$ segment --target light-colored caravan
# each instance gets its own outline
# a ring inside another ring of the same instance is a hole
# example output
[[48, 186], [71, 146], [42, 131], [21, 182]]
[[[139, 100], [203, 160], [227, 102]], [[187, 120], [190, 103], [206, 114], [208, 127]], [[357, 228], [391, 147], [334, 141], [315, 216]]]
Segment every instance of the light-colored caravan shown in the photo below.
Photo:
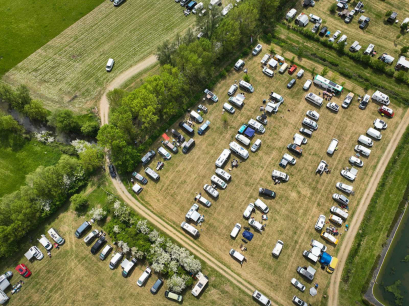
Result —
[[369, 136], [377, 140], [380, 140], [382, 137], [381, 133], [377, 130], [373, 128], [369, 128], [366, 133]]
[[247, 146], [249, 145], [251, 141], [249, 140], [251, 139], [249, 139], [243, 135], [239, 134], [237, 134], [235, 138], [237, 140], [243, 144]]
[[223, 166], [229, 157], [231, 153], [232, 152], [228, 149], [224, 149], [220, 156], [219, 157], [216, 161], [216, 164], [215, 162], [216, 167], [223, 167]]
[[334, 138], [333, 138], [327, 150], [327, 154], [328, 154], [332, 155], [335, 151], [338, 145], [338, 140]]
[[317, 95], [313, 93], [308, 93], [305, 97], [306, 100], [320, 107], [322, 106], [323, 102], [323, 98], [322, 98]]
[[373, 100], [382, 104], [386, 106], [387, 106], [391, 103], [390, 102], [389, 96], [383, 93], [378, 90], [372, 96], [372, 100]]
[[248, 151], [235, 142], [231, 142], [229, 145], [231, 151], [235, 153], [244, 159], [246, 159], [250, 156], [249, 155]]

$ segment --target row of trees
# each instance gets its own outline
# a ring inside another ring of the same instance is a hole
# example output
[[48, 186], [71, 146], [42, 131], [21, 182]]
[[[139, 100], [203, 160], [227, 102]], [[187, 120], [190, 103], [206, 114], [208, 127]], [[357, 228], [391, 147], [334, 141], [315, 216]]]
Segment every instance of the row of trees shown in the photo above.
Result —
[[197, 17], [196, 26], [204, 34], [202, 38], [198, 40], [195, 33], [189, 28], [184, 36], [177, 35], [174, 41], [166, 41], [157, 49], [157, 56], [162, 66], [160, 74], [147, 78], [142, 86], [130, 93], [117, 89], [109, 93], [108, 97], [112, 112], [109, 125], [102, 126], [97, 138], [101, 145], [110, 149], [112, 160], [118, 169], [125, 172], [132, 171], [139, 162], [142, 155], [151, 142], [146, 140], [159, 131], [163, 126], [167, 126], [174, 122], [173, 118], [181, 116], [192, 100], [197, 101], [197, 93], [202, 93], [204, 88], [218, 74], [224, 70], [220, 68], [224, 66], [238, 55], [237, 51], [249, 46], [252, 40], [263, 30], [270, 31], [273, 26], [277, 8], [280, 4], [280, 0], [249, 0], [232, 9], [226, 17], [222, 17], [220, 7], [213, 7], [205, 16]]
[[147, 223], [147, 221], [136, 217], [130, 210], [128, 206], [118, 201], [114, 202], [114, 216], [110, 222], [105, 226], [108, 233], [114, 240], [118, 241], [118, 247], [120, 247], [125, 255], [129, 255], [138, 259], [146, 259], [152, 269], [163, 276], [168, 278], [168, 288], [174, 292], [180, 293], [188, 286], [192, 285], [192, 279], [190, 275], [194, 275], [201, 270], [201, 262], [193, 257], [189, 251], [184, 248], [180, 247], [169, 239], [160, 234]]

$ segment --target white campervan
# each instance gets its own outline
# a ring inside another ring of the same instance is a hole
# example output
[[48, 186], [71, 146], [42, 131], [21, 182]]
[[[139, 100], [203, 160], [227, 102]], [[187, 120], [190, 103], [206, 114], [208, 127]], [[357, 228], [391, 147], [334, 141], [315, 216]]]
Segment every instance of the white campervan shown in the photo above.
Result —
[[334, 206], [332, 206], [330, 210], [330, 212], [341, 217], [346, 220], [348, 217], [348, 213], [341, 209], [341, 208]]
[[244, 256], [240, 253], [238, 252], [233, 249], [232, 248], [229, 252], [230, 255], [235, 259], [241, 263], [245, 260], [245, 256]]
[[232, 152], [228, 149], [224, 149], [220, 156], [219, 157], [216, 161], [216, 164], [215, 162], [216, 167], [223, 167], [223, 166], [229, 157], [231, 153]]
[[260, 304], [265, 306], [269, 306], [271, 305], [271, 301], [265, 296], [256, 290], [253, 294], [253, 298], [257, 300]]
[[262, 59], [261, 62], [261, 64], [265, 65], [270, 58], [270, 55], [269, 54], [265, 54]]
[[260, 123], [253, 119], [251, 119], [248, 121], [248, 125], [253, 128], [257, 131], [261, 133], [265, 133], [265, 127]]
[[369, 128], [366, 133], [368, 136], [372, 137], [377, 140], [380, 140], [382, 137], [381, 133], [377, 130], [373, 128]]
[[279, 73], [284, 74], [288, 67], [288, 65], [289, 64], [285, 63], [280, 67], [279, 72]]
[[254, 88], [250, 83], [246, 82], [243, 80], [242, 79], [239, 83], [239, 87], [251, 93], [255, 92], [254, 91]]
[[246, 159], [250, 156], [249, 155], [248, 151], [235, 142], [231, 142], [229, 145], [231, 151], [235, 153], [244, 159]]
[[150, 276], [152, 271], [149, 267], [147, 267], [138, 280], [137, 283], [138, 286], [141, 287], [144, 285]]
[[328, 154], [332, 155], [335, 151], [338, 145], [338, 140], [334, 138], [333, 138], [327, 150], [327, 154]]
[[313, 93], [308, 93], [305, 97], [306, 100], [320, 107], [321, 107], [323, 103], [323, 99], [315, 94]]
[[388, 106], [390, 103], [389, 96], [383, 93], [378, 90], [372, 96], [372, 100], [376, 101], [384, 105]]
[[249, 139], [243, 135], [239, 134], [237, 134], [235, 138], [237, 140], [243, 144], [247, 146], [250, 144], [250, 139]]
[[166, 160], [170, 160], [171, 158], [171, 154], [164, 149], [163, 147], [159, 147], [158, 149], [158, 153]]
[[232, 231], [231, 232], [230, 236], [234, 239], [237, 237], [241, 229], [241, 226], [238, 222], [234, 227]]
[[243, 68], [245, 64], [245, 62], [243, 60], [239, 59], [234, 66], [234, 69], [237, 71]]
[[358, 137], [358, 142], [370, 147], [374, 146], [373, 145], [373, 141], [368, 137], [363, 135], [360, 135], [359, 139]]
[[289, 176], [285, 173], [277, 170], [273, 170], [272, 174], [272, 178], [275, 179], [280, 179], [284, 181], [288, 181], [289, 180]]
[[355, 151], [367, 157], [370, 155], [371, 151], [371, 150], [365, 147], [360, 145], [356, 145], [355, 147]]
[[183, 229], [192, 235], [192, 236], [197, 237], [201, 234], [199, 232], [196, 228], [189, 224], [185, 222], [182, 222], [181, 224], [181, 228]]
[[219, 187], [223, 189], [226, 189], [227, 185], [227, 183], [225, 182], [220, 178], [215, 175], [214, 174], [211, 178], [211, 182], [215, 184]]
[[228, 100], [228, 102], [232, 104], [237, 107], [242, 108], [244, 104], [244, 99], [241, 99], [241, 96], [243, 95], [238, 95], [234, 97], [230, 97]]
[[190, 115], [197, 123], [201, 123], [203, 122], [203, 118], [196, 112], [192, 110], [190, 114]]
[[123, 258], [123, 254], [118, 252], [118, 253], [115, 254], [111, 260], [109, 266], [111, 270], [112, 268], [112, 270], [116, 268], [119, 263], [122, 259]]
[[257, 199], [254, 204], [255, 206], [256, 207], [265, 214], [269, 212], [269, 209], [267, 205], [259, 199]]
[[227, 181], [229, 181], [231, 179], [231, 175], [222, 169], [218, 168], [215, 171], [215, 173]]

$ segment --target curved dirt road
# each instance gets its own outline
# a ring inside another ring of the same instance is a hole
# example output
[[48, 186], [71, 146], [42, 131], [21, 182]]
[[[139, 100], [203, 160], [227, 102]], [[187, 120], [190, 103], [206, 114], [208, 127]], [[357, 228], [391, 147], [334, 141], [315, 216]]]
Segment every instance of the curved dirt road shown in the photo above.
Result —
[[339, 287], [344, 266], [355, 237], [372, 197], [375, 192], [379, 182], [389, 161], [409, 123], [409, 109], [405, 114], [401, 122], [393, 135], [391, 140], [374, 173], [371, 179], [350, 225], [350, 229], [347, 234], [339, 252], [338, 258], [339, 260], [337, 269], [332, 277], [328, 293], [329, 298], [328, 302], [330, 306], [339, 306]]
[[[162, 231], [170, 235], [184, 247], [188, 249], [194, 254], [229, 280], [251, 296], [255, 289], [253, 285], [252, 285], [232, 271], [208, 253], [198, 246], [189, 238], [175, 229], [144, 206], [131, 195], [119, 179], [111, 179], [113, 184], [119, 196], [141, 216], [149, 221], [153, 225]], [[121, 74], [108, 85], [100, 101], [100, 110], [101, 125], [108, 124], [109, 104], [106, 95], [109, 91], [118, 87], [125, 82], [131, 77], [136, 74], [155, 63], [157, 61], [156, 57], [152, 55], [136, 65]], [[285, 305], [278, 297], [274, 296], [269, 291], [268, 295], [273, 297], [277, 301]], [[271, 305], [275, 305], [273, 301]]]

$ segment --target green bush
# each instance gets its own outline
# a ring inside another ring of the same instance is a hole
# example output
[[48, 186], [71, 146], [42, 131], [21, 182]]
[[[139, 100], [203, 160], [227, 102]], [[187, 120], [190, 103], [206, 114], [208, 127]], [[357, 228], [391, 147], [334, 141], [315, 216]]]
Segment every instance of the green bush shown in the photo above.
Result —
[[88, 205], [88, 202], [85, 196], [81, 194], [75, 194], [70, 198], [71, 204], [73, 208], [76, 212], [84, 212]]
[[392, 12], [393, 11], [389, 10], [385, 13], [385, 17], [390, 17], [392, 13]]
[[227, 76], [227, 73], [224, 69], [220, 74], [221, 77], [224, 78]]
[[252, 51], [248, 48], [245, 48], [244, 50], [243, 48], [242, 55], [244, 57], [248, 56], [251, 52]]
[[338, 4], [334, 3], [330, 6], [330, 9], [329, 9], [332, 14], [336, 14], [335, 13], [337, 9], [337, 5]]
[[243, 78], [243, 80], [249, 83], [250, 83], [250, 79], [251, 80], [249, 75], [247, 74], [245, 74]]
[[401, 54], [406, 54], [409, 50], [409, 46], [405, 46], [400, 49]]

